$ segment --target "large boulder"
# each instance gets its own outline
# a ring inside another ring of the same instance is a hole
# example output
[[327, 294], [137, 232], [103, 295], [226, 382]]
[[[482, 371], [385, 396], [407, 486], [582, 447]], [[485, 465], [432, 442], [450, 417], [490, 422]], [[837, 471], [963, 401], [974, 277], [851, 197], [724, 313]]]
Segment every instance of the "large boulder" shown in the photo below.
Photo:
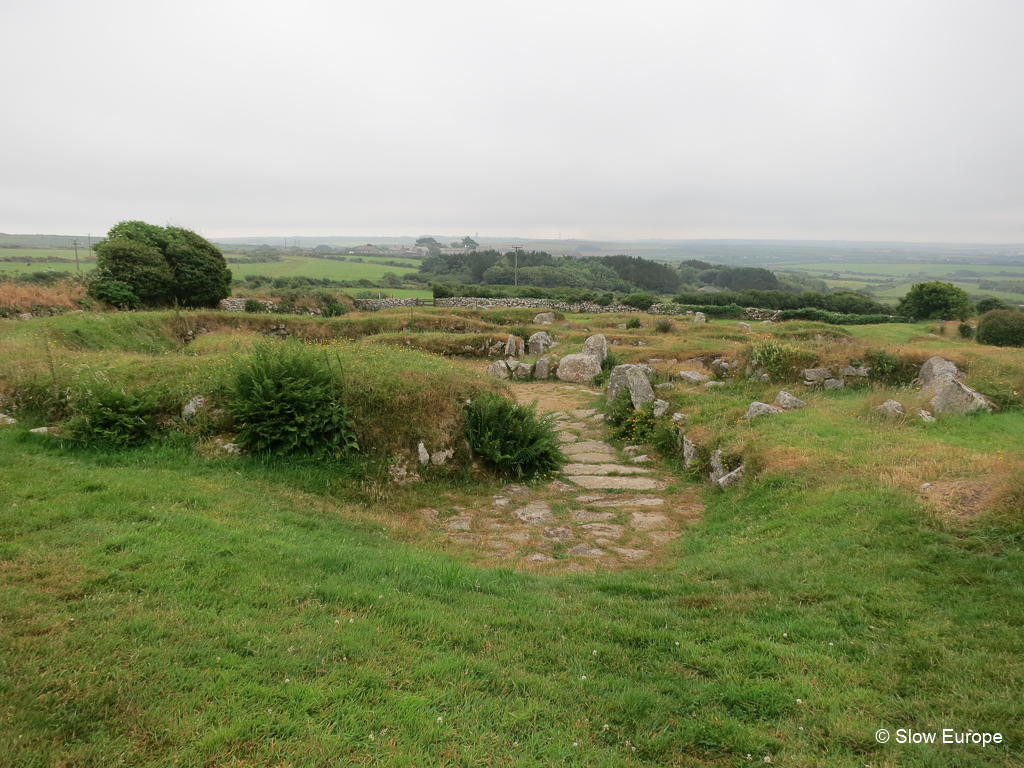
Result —
[[607, 340], [605, 336], [601, 334], [596, 334], [587, 338], [584, 343], [582, 353], [598, 356], [602, 362], [606, 359], [608, 354], [607, 347]]
[[830, 368], [814, 368], [812, 369], [805, 369], [800, 372], [806, 382], [817, 382], [832, 378], [832, 373]]
[[774, 404], [779, 407], [789, 409], [797, 409], [806, 407], [806, 403], [793, 395], [785, 391], [780, 391], [775, 399]]
[[486, 369], [486, 373], [490, 376], [503, 379], [507, 379], [510, 377], [511, 373], [508, 366], [504, 360], [499, 360], [490, 364]]
[[555, 315], [551, 312], [543, 312], [536, 315], [533, 320], [534, 324], [553, 324], [555, 321]]
[[606, 401], [611, 402], [624, 389], [629, 389], [634, 408], [639, 408], [644, 403], [654, 399], [654, 393], [648, 377], [653, 373], [653, 367], [646, 365], [623, 364], [614, 367], [611, 373], [606, 394]]
[[683, 447], [684, 466], [688, 469], [692, 468], [696, 464], [697, 458], [697, 447], [688, 437], [684, 436], [682, 441]]
[[779, 414], [784, 412], [782, 409], [759, 401], [755, 401], [750, 404], [746, 413], [742, 418], [744, 420], [752, 420], [764, 416]]
[[519, 361], [512, 373], [513, 378], [519, 380], [533, 378], [533, 365]]
[[548, 357], [542, 357], [536, 361], [534, 368], [534, 379], [547, 379], [550, 374], [550, 363]]
[[701, 312], [695, 312], [692, 322], [698, 324], [707, 322], [705, 314]]
[[514, 357], [517, 355], [519, 338], [512, 334], [509, 334], [505, 343], [504, 350], [504, 355], [507, 357]]
[[529, 355], [543, 355], [547, 349], [552, 345], [552, 337], [544, 331], [540, 331], [531, 335], [529, 339]]
[[906, 411], [903, 405], [899, 402], [893, 399], [889, 399], [880, 405], [875, 407], [874, 410], [879, 411], [890, 417], [902, 417], [906, 415]]
[[930, 398], [929, 403], [934, 413], [966, 413], [981, 409], [992, 411], [992, 405], [985, 397], [960, 381], [961, 373], [953, 362], [937, 356], [929, 359], [922, 367], [916, 382], [923, 396]]
[[561, 380], [571, 382], [590, 382], [601, 370], [601, 359], [595, 355], [589, 354], [570, 354], [562, 358], [559, 362], [556, 376]]
[[710, 378], [707, 374], [702, 373], [698, 371], [682, 370], [678, 374], [680, 380], [688, 383], [697, 384], [706, 381]]

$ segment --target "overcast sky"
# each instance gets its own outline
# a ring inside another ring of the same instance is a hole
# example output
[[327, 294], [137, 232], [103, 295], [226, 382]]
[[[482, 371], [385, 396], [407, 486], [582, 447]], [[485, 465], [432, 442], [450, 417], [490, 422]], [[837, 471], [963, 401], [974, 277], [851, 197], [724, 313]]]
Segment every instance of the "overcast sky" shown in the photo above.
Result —
[[0, 232], [99, 234], [123, 218], [184, 225], [211, 237], [250, 235], [418, 235], [425, 234], [622, 239], [657, 238], [792, 238], [1024, 243], [1024, 1], [969, 0], [649, 1], [319, 0], [285, 2], [0, 0]]

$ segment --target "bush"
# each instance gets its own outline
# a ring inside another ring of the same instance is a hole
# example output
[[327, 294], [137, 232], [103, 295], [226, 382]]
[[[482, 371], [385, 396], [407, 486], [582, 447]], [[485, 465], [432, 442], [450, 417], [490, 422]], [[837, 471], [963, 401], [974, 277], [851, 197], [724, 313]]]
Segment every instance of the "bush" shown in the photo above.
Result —
[[631, 294], [623, 299], [622, 303], [627, 306], [646, 311], [657, 301], [654, 296], [645, 292], [640, 292]]
[[157, 398], [155, 394], [141, 392], [128, 392], [116, 389], [105, 382], [99, 383], [72, 396], [70, 407], [72, 416], [63, 426], [63, 433], [70, 439], [89, 444], [104, 444], [124, 448], [142, 444], [151, 439], [156, 430]]
[[465, 435], [473, 451], [491, 464], [500, 474], [521, 479], [528, 479], [560, 471], [567, 461], [561, 450], [553, 415], [538, 416], [534, 405], [526, 406], [517, 405], [495, 393], [485, 392], [472, 401], [465, 413]]
[[318, 457], [331, 455], [337, 457], [350, 450], [358, 450], [348, 411], [340, 402], [340, 387], [326, 356], [318, 350], [293, 342], [278, 344], [266, 342], [254, 348], [247, 365], [236, 374], [233, 383], [233, 394], [228, 406], [229, 412], [242, 426], [235, 440], [253, 452], [279, 455], [306, 453]]
[[918, 366], [884, 350], [868, 350], [865, 354], [866, 365], [870, 366], [869, 379], [890, 384], [907, 384], [917, 376]]
[[593, 383], [597, 387], [603, 386], [610, 378], [612, 369], [616, 366], [622, 364], [622, 359], [610, 351], [601, 363], [601, 372], [595, 376]]
[[659, 333], [670, 333], [674, 328], [674, 324], [670, 320], [663, 318], [656, 320], [654, 327], [655, 331]]
[[977, 329], [976, 338], [979, 343], [998, 346], [1024, 347], [1024, 313], [1014, 310], [993, 310], [986, 313], [981, 319]]
[[627, 329], [637, 329], [643, 327], [639, 319], [635, 317], [631, 317], [625, 324]]
[[963, 322], [958, 325], [958, 331], [961, 338], [968, 340], [972, 338], [974, 334], [974, 328], [969, 323]]
[[94, 281], [90, 287], [90, 295], [94, 298], [117, 307], [122, 310], [135, 309], [141, 304], [140, 299], [128, 284], [119, 280], [102, 278]]
[[964, 320], [974, 314], [975, 307], [966, 291], [950, 283], [938, 281], [914, 284], [906, 295], [898, 303], [897, 312], [906, 317], [919, 320]]
[[93, 247], [97, 254], [97, 274], [93, 284], [98, 287], [115, 280], [127, 284], [142, 303], [153, 305], [216, 306], [220, 300], [230, 295], [231, 273], [219, 248], [194, 232], [178, 227], [161, 227], [138, 221], [125, 221], [113, 226], [105, 239]]
[[980, 300], [975, 307], [978, 315], [983, 315], [990, 311], [997, 309], [1011, 309], [1010, 305], [1001, 299], [994, 297], [987, 297]]
[[336, 299], [332, 297], [324, 302], [321, 308], [323, 317], [337, 317], [347, 314], [348, 310], [347, 306]]
[[244, 311], [248, 313], [257, 313], [262, 312], [264, 308], [261, 302], [255, 299], [246, 299], [244, 306]]
[[623, 388], [608, 406], [605, 412], [605, 420], [612, 428], [612, 434], [614, 438], [628, 442], [637, 443], [647, 442], [654, 438], [658, 425], [658, 420], [653, 413], [653, 402], [646, 403], [638, 410], [634, 410], [629, 390]]
[[600, 306], [604, 307], [609, 306], [614, 302], [614, 294], [610, 292], [605, 292], [595, 299], [595, 303]]
[[764, 368], [773, 380], [782, 381], [792, 378], [794, 369], [801, 360], [797, 350], [791, 346], [773, 339], [754, 342], [751, 346], [751, 361], [756, 360], [759, 366]]

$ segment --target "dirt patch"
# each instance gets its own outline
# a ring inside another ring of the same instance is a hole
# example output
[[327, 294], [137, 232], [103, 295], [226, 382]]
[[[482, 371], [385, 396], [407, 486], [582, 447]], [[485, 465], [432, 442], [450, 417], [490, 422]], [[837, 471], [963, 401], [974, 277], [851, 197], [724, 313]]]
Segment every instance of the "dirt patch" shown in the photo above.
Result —
[[943, 516], [951, 516], [963, 519], [969, 519], [985, 512], [992, 511], [1000, 494], [1000, 490], [990, 477], [980, 479], [949, 481], [924, 484], [919, 490], [925, 504], [935, 512]]

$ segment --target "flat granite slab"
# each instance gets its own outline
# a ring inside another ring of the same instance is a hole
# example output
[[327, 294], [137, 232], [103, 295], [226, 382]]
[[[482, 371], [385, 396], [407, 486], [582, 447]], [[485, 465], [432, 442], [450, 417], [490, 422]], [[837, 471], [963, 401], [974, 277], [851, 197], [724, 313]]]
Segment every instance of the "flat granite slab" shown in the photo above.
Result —
[[615, 473], [623, 475], [649, 474], [652, 470], [631, 466], [624, 466], [612, 464], [570, 464], [563, 467], [563, 472], [568, 475], [605, 475]]
[[635, 490], [642, 491], [659, 490], [663, 485], [657, 481], [649, 478], [635, 477], [615, 477], [586, 475], [584, 476], [574, 476], [569, 479], [579, 487], [594, 490]]

